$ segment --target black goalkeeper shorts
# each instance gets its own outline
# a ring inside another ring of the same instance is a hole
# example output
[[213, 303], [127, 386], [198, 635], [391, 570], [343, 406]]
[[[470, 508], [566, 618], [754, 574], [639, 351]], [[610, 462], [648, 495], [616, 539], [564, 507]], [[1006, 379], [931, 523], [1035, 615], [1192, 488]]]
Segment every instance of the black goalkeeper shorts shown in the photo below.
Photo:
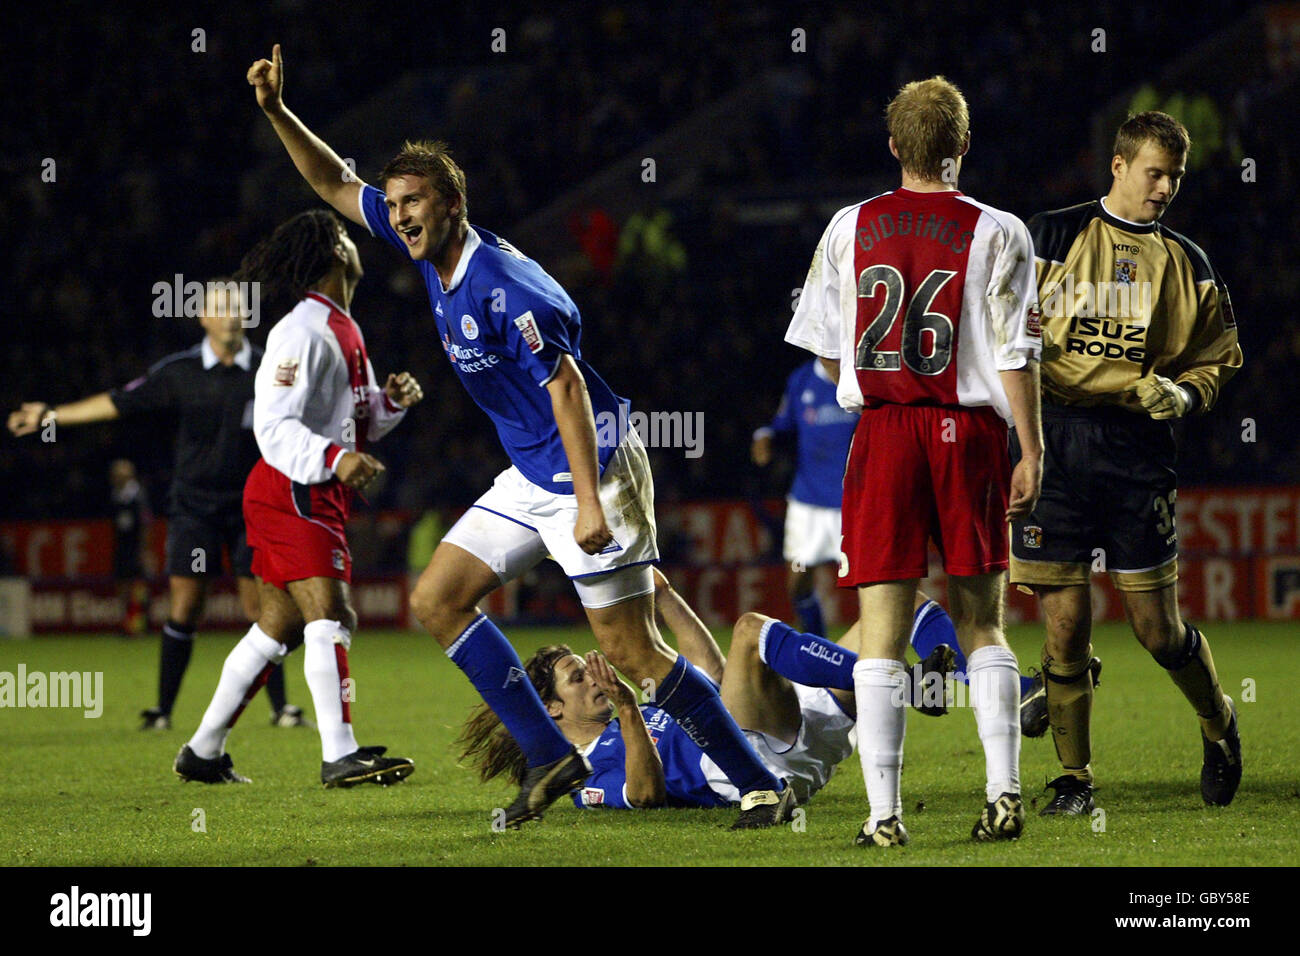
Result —
[[166, 568], [168, 576], [197, 577], [221, 575], [223, 567], [223, 551], [228, 553], [232, 572], [236, 576], [251, 577], [252, 552], [247, 544], [242, 509], [236, 508], [207, 516], [184, 512], [177, 512], [169, 517], [166, 551]]
[[[1108, 571], [1120, 590], [1153, 591], [1177, 580], [1177, 561], [1175, 444], [1171, 424], [1117, 408], [1078, 408], [1043, 405], [1044, 455], [1042, 494], [1031, 516], [1012, 524], [1010, 578], [1012, 584], [1033, 585], [1086, 584], [1093, 572]], [[1011, 450], [1013, 463], [1020, 461], [1020, 446], [1012, 431]]]

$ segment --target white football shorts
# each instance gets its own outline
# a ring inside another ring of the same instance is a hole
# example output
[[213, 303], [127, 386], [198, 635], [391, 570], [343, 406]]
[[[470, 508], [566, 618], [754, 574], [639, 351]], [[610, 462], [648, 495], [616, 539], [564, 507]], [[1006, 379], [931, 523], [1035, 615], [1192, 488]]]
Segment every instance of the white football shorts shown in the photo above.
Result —
[[788, 498], [784, 533], [783, 558], [787, 563], [798, 564], [805, 568], [812, 568], [825, 563], [839, 561], [841, 534], [841, 509], [816, 506]]
[[[837, 765], [852, 754], [856, 741], [855, 720], [846, 713], [836, 698], [825, 688], [812, 687], [795, 683], [802, 719], [795, 743], [789, 744], [765, 733], [746, 729], [744, 732], [765, 766], [776, 776], [786, 779], [802, 805], [829, 781]], [[702, 758], [701, 766], [712, 790], [732, 802], [740, 802], [739, 792], [717, 765], [707, 755]]]
[[492, 487], [471, 506], [443, 539], [473, 554], [494, 570], [504, 585], [551, 556], [571, 578], [584, 607], [603, 608], [654, 590], [651, 564], [658, 560], [652, 477], [645, 448], [635, 430], [628, 430], [600, 478], [599, 495], [614, 541], [595, 556], [584, 552], [573, 537], [578, 511], [575, 495], [556, 494], [531, 483], [514, 465], [499, 474]]

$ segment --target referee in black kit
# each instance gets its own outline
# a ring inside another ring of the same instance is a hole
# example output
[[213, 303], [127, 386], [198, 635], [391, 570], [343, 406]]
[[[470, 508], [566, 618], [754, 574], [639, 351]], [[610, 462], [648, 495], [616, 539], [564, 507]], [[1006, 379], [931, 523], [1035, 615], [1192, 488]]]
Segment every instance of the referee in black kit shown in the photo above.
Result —
[[[158, 705], [143, 711], [143, 729], [170, 730], [170, 714], [191, 655], [195, 629], [204, 609], [209, 577], [221, 573], [223, 545], [228, 550], [244, 613], [250, 622], [258, 620], [258, 597], [242, 515], [242, 494], [246, 477], [260, 456], [252, 430], [254, 378], [263, 351], [245, 339], [238, 285], [228, 280], [216, 280], [207, 284], [200, 323], [207, 334], [201, 344], [161, 359], [147, 373], [124, 386], [57, 407], [43, 402], [26, 402], [8, 417], [8, 428], [16, 437], [44, 429], [111, 420], [121, 416], [174, 414], [179, 427], [176, 433], [172, 483], [169, 490], [166, 571], [169, 576], [170, 610], [162, 635]], [[287, 704], [283, 669], [276, 667], [266, 684], [276, 726], [306, 725], [302, 709]]]

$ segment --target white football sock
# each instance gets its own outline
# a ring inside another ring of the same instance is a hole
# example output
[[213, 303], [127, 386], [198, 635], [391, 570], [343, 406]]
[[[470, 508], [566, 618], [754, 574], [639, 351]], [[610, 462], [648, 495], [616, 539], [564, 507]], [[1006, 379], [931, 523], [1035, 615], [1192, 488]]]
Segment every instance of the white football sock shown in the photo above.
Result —
[[350, 645], [351, 633], [337, 621], [321, 619], [310, 622], [304, 627], [304, 674], [312, 697], [322, 745], [323, 761], [335, 761], [359, 749], [351, 725], [350, 703], [353, 698], [351, 684], [344, 686], [343, 681], [348, 678], [347, 650]]
[[246, 634], [229, 653], [224, 663], [217, 688], [197, 730], [189, 742], [191, 748], [200, 758], [213, 759], [223, 753], [226, 739], [232, 726], [248, 701], [256, 693], [257, 679], [268, 666], [279, 664], [287, 654], [287, 648], [266, 634], [255, 622]]
[[853, 669], [857, 714], [857, 736], [860, 759], [870, 807], [870, 829], [891, 816], [901, 816], [901, 794], [900, 783], [907, 704], [907, 675], [904, 663], [888, 659], [859, 659]]
[[986, 756], [986, 799], [991, 802], [1004, 792], [1020, 794], [1019, 762], [1020, 744], [1019, 702], [1020, 695], [1018, 662], [1010, 648], [986, 645], [968, 655], [967, 673], [970, 684], [971, 705], [974, 709], [978, 731]]

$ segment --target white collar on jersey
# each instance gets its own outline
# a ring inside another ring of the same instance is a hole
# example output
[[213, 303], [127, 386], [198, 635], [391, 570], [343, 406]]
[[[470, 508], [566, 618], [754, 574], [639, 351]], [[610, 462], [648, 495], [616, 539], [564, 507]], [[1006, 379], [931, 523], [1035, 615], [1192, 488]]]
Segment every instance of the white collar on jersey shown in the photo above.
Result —
[[[201, 348], [201, 357], [204, 370], [208, 370], [219, 363], [219, 359], [209, 339], [205, 336]], [[235, 356], [233, 362], [245, 371], [249, 371], [251, 367], [252, 348], [250, 343], [246, 338]]]
[[813, 364], [815, 375], [824, 381], [834, 384], [834, 381], [824, 367], [821, 360], [818, 358], [813, 360]]
[[443, 289], [444, 294], [450, 294], [460, 283], [463, 279], [470, 259], [473, 254], [482, 243], [481, 238], [472, 226], [467, 226], [467, 235], [455, 270], [448, 286]]
[[1099, 199], [1102, 208], [1107, 215], [1120, 222], [1134, 227], [1141, 230], [1150, 231], [1154, 230], [1155, 222], [1141, 223], [1126, 219], [1112, 212], [1106, 205], [1105, 197], [1104, 196]]

